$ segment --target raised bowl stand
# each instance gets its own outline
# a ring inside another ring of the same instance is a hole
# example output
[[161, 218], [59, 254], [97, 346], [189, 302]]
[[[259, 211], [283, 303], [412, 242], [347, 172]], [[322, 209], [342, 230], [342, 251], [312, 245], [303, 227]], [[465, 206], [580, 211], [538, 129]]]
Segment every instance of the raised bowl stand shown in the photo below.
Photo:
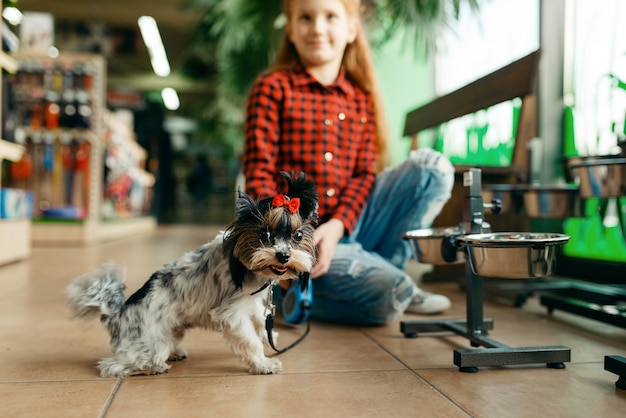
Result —
[[[469, 261], [466, 261], [466, 319], [421, 320], [417, 321], [400, 321], [400, 331], [408, 338], [416, 338], [422, 334], [452, 332], [469, 340], [472, 347], [485, 347], [480, 349], [460, 349], [454, 350], [454, 363], [461, 372], [474, 373], [478, 371], [478, 367], [487, 367], [511, 365], [539, 364], [544, 363], [550, 368], [561, 369], [565, 368], [564, 363], [570, 361], [571, 353], [569, 348], [563, 346], [511, 347], [489, 337], [488, 331], [493, 329], [493, 319], [483, 317], [483, 278], [473, 273]], [[464, 173], [464, 185], [463, 218], [466, 234], [485, 233], [484, 212], [485, 208], [490, 206], [484, 204], [481, 192], [481, 170], [473, 168]]]

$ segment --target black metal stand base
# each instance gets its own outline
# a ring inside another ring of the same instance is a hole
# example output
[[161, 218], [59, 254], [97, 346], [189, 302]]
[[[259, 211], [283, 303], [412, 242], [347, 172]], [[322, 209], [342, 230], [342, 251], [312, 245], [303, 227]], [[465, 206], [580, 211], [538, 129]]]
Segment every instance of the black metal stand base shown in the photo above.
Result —
[[488, 337], [486, 330], [493, 329], [493, 319], [485, 318], [479, 330], [472, 332], [468, 332], [466, 320], [462, 319], [433, 320], [421, 321], [402, 321], [399, 327], [406, 338], [414, 338], [422, 334], [451, 332], [469, 339], [473, 347], [487, 347], [482, 349], [460, 349], [454, 350], [454, 364], [459, 367], [459, 372], [474, 373], [478, 371], [478, 367], [489, 367], [511, 365], [540, 364], [544, 363], [548, 367], [558, 369], [566, 368], [564, 363], [571, 360], [571, 351], [568, 347], [558, 346], [520, 347], [510, 347]]
[[623, 305], [626, 301], [626, 287], [622, 285], [609, 285], [599, 286], [578, 281], [568, 281], [568, 286], [557, 289], [549, 290], [541, 295], [540, 300], [541, 305], [545, 306], [550, 314], [555, 310], [560, 310], [586, 317], [626, 329], [626, 310]]
[[560, 346], [532, 347], [510, 347], [506, 345], [488, 337], [488, 331], [493, 329], [493, 320], [489, 318], [483, 318], [483, 279], [473, 274], [468, 264], [466, 264], [466, 305], [467, 319], [450, 319], [415, 321], [400, 321], [400, 331], [408, 338], [415, 338], [422, 334], [428, 334], [452, 332], [469, 340], [472, 347], [486, 347], [481, 349], [458, 349], [454, 351], [454, 364], [459, 367], [459, 371], [469, 373], [476, 373], [479, 367], [534, 364], [545, 363], [549, 368], [561, 369], [565, 368], [564, 363], [571, 360], [571, 351], [568, 347]]
[[625, 390], [626, 388], [626, 358], [619, 356], [605, 356], [604, 369], [619, 376], [618, 380], [616, 381], [615, 385], [618, 389]]
[[[564, 363], [570, 361], [571, 354], [569, 348], [561, 346], [533, 347], [516, 348], [507, 346], [488, 337], [488, 330], [493, 329], [493, 320], [483, 318], [483, 278], [473, 273], [482, 269], [472, 270], [466, 248], [465, 259], [466, 319], [456, 319], [421, 321], [401, 321], [400, 331], [407, 337], [414, 338], [423, 333], [431, 333], [452, 332], [468, 339], [472, 347], [486, 347], [482, 349], [454, 350], [454, 364], [458, 366], [461, 372], [473, 373], [478, 371], [478, 367], [545, 363], [550, 368], [561, 369], [565, 367]], [[491, 228], [486, 225], [482, 216], [485, 206], [482, 197], [481, 188], [480, 169], [472, 168], [464, 174], [463, 226], [466, 233], [474, 234], [485, 232]], [[441, 254], [443, 258], [446, 247], [447, 240], [442, 240]], [[510, 260], [509, 262], [529, 263], [529, 260]], [[491, 207], [497, 207], [495, 200]], [[503, 262], [494, 258], [494, 262]], [[456, 238], [454, 247], [457, 247]]]

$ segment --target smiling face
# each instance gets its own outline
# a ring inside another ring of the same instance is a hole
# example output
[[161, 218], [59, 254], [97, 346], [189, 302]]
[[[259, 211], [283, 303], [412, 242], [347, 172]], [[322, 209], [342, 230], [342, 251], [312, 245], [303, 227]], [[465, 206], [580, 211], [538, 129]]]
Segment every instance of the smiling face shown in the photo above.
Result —
[[309, 272], [315, 261], [315, 244], [313, 238], [313, 227], [307, 222], [303, 223], [299, 213], [292, 214], [285, 207], [275, 207], [263, 215], [257, 230], [251, 229], [240, 238], [241, 243], [236, 246], [235, 253], [248, 270], [253, 271], [261, 275], [275, 280], [296, 279], [300, 273]]
[[[288, 207], [271, 207], [269, 201], [261, 202], [261, 209], [251, 205], [255, 204], [250, 200], [250, 209], [229, 227], [225, 240], [227, 251], [250, 272], [272, 280], [280, 280], [297, 279], [301, 273], [309, 273], [316, 260], [315, 242], [313, 238], [314, 227], [308, 222], [302, 219], [299, 212], [291, 213]], [[231, 274], [236, 275], [235, 267], [231, 264]], [[244, 278], [239, 278], [240, 284]]]
[[286, 11], [288, 19], [286, 29], [288, 38], [294, 45], [304, 66], [323, 84], [329, 84], [335, 81], [340, 68], [346, 46], [355, 40], [357, 34], [358, 22], [356, 18], [349, 16], [342, 1], [338, 0], [295, 0], [290, 2], [290, 10]]

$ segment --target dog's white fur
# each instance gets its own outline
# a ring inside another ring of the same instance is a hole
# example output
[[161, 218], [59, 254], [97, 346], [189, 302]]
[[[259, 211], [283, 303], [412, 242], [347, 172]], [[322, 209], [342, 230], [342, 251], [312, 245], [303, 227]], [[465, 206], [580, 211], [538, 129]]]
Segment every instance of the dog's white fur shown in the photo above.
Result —
[[308, 275], [315, 261], [315, 246], [310, 218], [317, 217], [317, 195], [311, 192], [309, 201], [303, 194], [303, 209], [295, 214], [262, 200], [258, 205], [246, 196], [239, 197], [238, 205], [238, 218], [212, 241], [157, 270], [143, 286], [125, 301], [124, 286], [115, 263], [105, 263], [96, 271], [78, 278], [67, 287], [68, 305], [75, 317], [86, 318], [100, 315], [100, 319], [110, 333], [113, 356], [99, 361], [98, 366], [102, 377], [122, 377], [132, 374], [155, 374], [167, 372], [170, 366], [167, 362], [186, 359], [187, 353], [180, 345], [187, 329], [198, 327], [222, 332], [230, 349], [246, 363], [253, 374], [271, 374], [282, 370], [280, 359], [267, 357], [264, 352], [264, 343], [268, 342], [265, 326], [265, 309], [270, 287], [262, 287], [268, 283], [286, 279], [295, 279], [302, 274]]
[[[186, 329], [197, 327], [220, 331], [233, 352], [249, 365], [251, 374], [270, 374], [283, 370], [280, 359], [266, 357], [263, 344], [267, 342], [264, 313], [269, 287], [253, 295], [267, 281], [268, 277], [260, 277], [257, 281], [247, 282], [238, 291], [232, 284], [227, 261], [219, 251], [224, 237], [221, 232], [213, 241], [158, 270], [146, 284], [149, 288], [141, 303], [124, 304], [124, 285], [120, 279], [118, 268], [112, 263], [104, 264], [95, 272], [75, 280], [68, 288], [68, 304], [76, 316], [83, 317], [98, 313], [111, 334], [111, 345], [115, 355], [101, 360], [98, 364], [102, 377], [136, 374], [156, 374], [166, 372], [170, 367], [167, 361], [185, 360], [187, 353], [179, 346]], [[294, 251], [289, 265], [297, 271], [310, 271], [314, 259], [307, 253]], [[206, 274], [198, 274], [202, 265], [209, 265]]]

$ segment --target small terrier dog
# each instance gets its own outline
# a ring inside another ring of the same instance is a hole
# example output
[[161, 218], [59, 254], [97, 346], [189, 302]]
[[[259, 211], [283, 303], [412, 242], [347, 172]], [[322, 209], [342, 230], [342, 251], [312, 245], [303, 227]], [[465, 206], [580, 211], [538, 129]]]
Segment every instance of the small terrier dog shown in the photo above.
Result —
[[88, 318], [100, 315], [100, 320], [110, 333], [113, 357], [101, 359], [97, 365], [102, 377], [123, 377], [136, 374], [157, 374], [167, 372], [170, 366], [167, 362], [186, 359], [186, 351], [179, 346], [187, 329], [198, 327], [222, 332], [229, 348], [247, 364], [252, 374], [270, 374], [283, 370], [280, 359], [265, 357], [263, 344], [268, 342], [264, 313], [270, 286], [279, 281], [296, 279], [302, 274], [306, 279], [316, 260], [316, 248], [313, 236], [314, 226], [317, 221], [318, 197], [314, 183], [306, 179], [305, 174], [281, 173], [287, 184], [287, 192], [258, 202], [240, 191], [236, 204], [234, 220], [210, 242], [157, 270], [142, 287], [125, 301], [124, 292], [125, 286], [120, 279], [117, 267], [112, 263], [103, 264], [97, 271], [74, 280], [67, 288], [68, 306], [76, 318]]

